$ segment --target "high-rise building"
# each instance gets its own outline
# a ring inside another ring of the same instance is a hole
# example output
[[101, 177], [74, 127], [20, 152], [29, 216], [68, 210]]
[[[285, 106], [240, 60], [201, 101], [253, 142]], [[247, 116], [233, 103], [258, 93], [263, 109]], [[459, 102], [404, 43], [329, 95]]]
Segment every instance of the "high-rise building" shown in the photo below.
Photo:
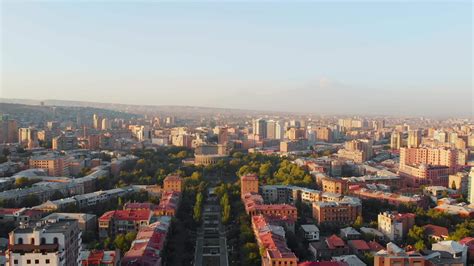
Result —
[[93, 128], [99, 130], [103, 129], [102, 128], [102, 119], [99, 115], [95, 114], [93, 116]]
[[276, 134], [277, 136], [277, 132], [276, 125], [277, 127], [277, 122], [273, 120], [268, 120], [267, 123], [267, 130], [266, 128], [267, 135], [267, 139], [277, 139]]
[[69, 176], [69, 161], [65, 157], [56, 155], [44, 155], [42, 156], [35, 156], [30, 158], [29, 163], [29, 168], [39, 168], [43, 169], [47, 171], [48, 176]]
[[340, 149], [338, 152], [339, 157], [347, 159], [352, 160], [357, 163], [361, 163], [368, 160], [373, 157], [373, 149], [372, 145], [373, 141], [368, 139], [360, 139], [354, 140], [349, 141], [344, 144], [344, 149]]
[[408, 185], [417, 187], [421, 185], [435, 185], [448, 186], [449, 174], [454, 174], [458, 168], [458, 151], [454, 149], [442, 148], [400, 148], [400, 161], [399, 172], [400, 176], [406, 179]]
[[73, 131], [68, 131], [58, 136], [53, 138], [52, 143], [52, 149], [57, 150], [69, 150], [76, 149], [78, 146], [78, 140], [76, 136]]
[[376, 120], [372, 121], [372, 125], [373, 129], [377, 130], [381, 130], [381, 129], [385, 128], [385, 120], [381, 119], [383, 120]]
[[468, 180], [468, 201], [472, 204], [474, 204], [474, 167], [471, 167], [471, 168]]
[[267, 121], [263, 119], [257, 119], [253, 120], [253, 132], [254, 134], [259, 136], [262, 139], [266, 139], [267, 137]]
[[48, 121], [47, 124], [48, 131], [49, 130], [53, 132], [57, 132], [60, 128], [60, 123], [57, 121]]
[[106, 118], [103, 118], [102, 121], [101, 126], [101, 130], [106, 130], [110, 129], [111, 125], [110, 124], [110, 120]]
[[51, 220], [45, 221], [31, 225], [21, 226], [13, 230], [9, 235], [9, 246], [6, 252], [7, 265], [48, 265], [73, 266], [80, 265], [80, 255], [82, 241], [77, 219], [60, 219], [58, 220]]
[[226, 127], [219, 127], [218, 130], [218, 144], [225, 145], [228, 143], [228, 128]]
[[129, 129], [134, 137], [139, 141], [150, 140], [151, 140], [152, 136], [152, 132], [149, 126], [143, 125], [129, 125]]
[[318, 141], [329, 142], [333, 142], [333, 137], [332, 130], [328, 127], [319, 127], [315, 129], [316, 135], [316, 140]]
[[287, 133], [288, 135], [288, 139], [293, 140], [305, 139], [306, 137], [306, 131], [304, 128], [300, 128], [292, 127], [290, 128], [289, 128]]
[[6, 115], [2, 115], [4, 116], [0, 116], [0, 143], [13, 143], [17, 142], [18, 136], [18, 128], [16, 120], [11, 119]]
[[422, 132], [419, 130], [410, 130], [408, 134], [408, 139], [407, 144], [408, 148], [417, 148], [420, 146], [422, 138]]
[[393, 133], [392, 131], [390, 145], [391, 149], [396, 150], [400, 149], [401, 145], [402, 137], [400, 132], [396, 131], [394, 131]]
[[27, 128], [20, 128], [18, 131], [18, 142], [19, 142], [21, 146], [26, 147], [30, 149], [35, 148], [39, 146], [38, 138], [38, 132], [36, 128], [29, 127]]
[[438, 141], [442, 143], [445, 143], [447, 140], [447, 133], [441, 130], [436, 130], [433, 134], [433, 138]]
[[275, 126], [275, 139], [282, 139], [284, 136], [284, 128], [281, 124], [280, 121], [276, 121]]

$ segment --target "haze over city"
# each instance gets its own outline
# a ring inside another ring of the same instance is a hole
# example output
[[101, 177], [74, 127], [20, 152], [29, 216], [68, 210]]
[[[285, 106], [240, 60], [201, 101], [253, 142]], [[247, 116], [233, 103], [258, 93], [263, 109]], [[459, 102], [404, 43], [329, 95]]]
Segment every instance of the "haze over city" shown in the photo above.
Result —
[[231, 2], [227, 3], [205, 2], [120, 2], [32, 2], [2, 1], [2, 25], [2, 69], [0, 98], [54, 99], [149, 105], [182, 105], [316, 113], [413, 115], [436, 116], [469, 116], [473, 113], [472, 70], [472, 1], [379, 2], [297, 2]]
[[474, 266], [474, 134], [472, 16], [474, 2], [466, 0], [406, 1], [259, 1], [153, 1], [63, 1], [0, 0], [0, 74], [0, 266], [399, 266]]

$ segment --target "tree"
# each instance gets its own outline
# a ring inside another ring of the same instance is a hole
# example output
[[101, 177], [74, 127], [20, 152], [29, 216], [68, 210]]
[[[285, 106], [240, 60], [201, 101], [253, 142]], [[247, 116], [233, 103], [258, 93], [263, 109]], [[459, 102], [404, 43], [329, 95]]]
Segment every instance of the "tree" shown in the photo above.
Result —
[[56, 200], [64, 198], [64, 195], [59, 191], [55, 191], [52, 195], [50, 199], [51, 200]]
[[35, 206], [41, 204], [41, 200], [40, 199], [37, 195], [33, 194], [28, 194], [21, 202], [21, 207], [30, 207]]
[[353, 225], [354, 228], [359, 229], [363, 226], [363, 217], [359, 215], [354, 222]]
[[228, 195], [226, 192], [222, 197], [220, 201], [221, 209], [222, 207], [222, 222], [225, 224], [229, 221], [230, 217], [230, 207]]
[[423, 240], [421, 240], [417, 241], [414, 245], [414, 248], [418, 251], [425, 250], [426, 248], [426, 246]]
[[453, 190], [457, 190], [455, 181], [453, 179], [451, 186], [451, 187]]
[[409, 231], [407, 235], [408, 239], [407, 239], [409, 244], [415, 244], [421, 241], [422, 242], [424, 243], [425, 239], [425, 232], [424, 228], [419, 226], [415, 225]]
[[198, 193], [196, 196], [196, 199], [195, 204], [193, 210], [193, 217], [194, 221], [199, 222], [201, 219], [202, 200], [203, 198], [202, 193]]
[[120, 249], [123, 253], [127, 251], [128, 250], [127, 245], [127, 243], [124, 235], [122, 234], [118, 234], [115, 238], [113, 242], [113, 243], [115, 247], [116, 248]]

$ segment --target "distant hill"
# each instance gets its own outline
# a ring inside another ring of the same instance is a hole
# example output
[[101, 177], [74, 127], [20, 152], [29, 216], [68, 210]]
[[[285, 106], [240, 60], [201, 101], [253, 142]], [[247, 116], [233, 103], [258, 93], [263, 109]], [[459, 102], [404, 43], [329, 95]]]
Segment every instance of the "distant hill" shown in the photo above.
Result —
[[19, 104], [20, 101], [15, 101], [18, 103], [8, 103], [2, 100], [0, 102], [0, 114], [6, 114], [10, 117], [24, 123], [37, 122], [50, 120], [65, 121], [75, 121], [78, 119], [90, 119], [94, 113], [112, 118], [120, 117], [121, 118], [127, 118], [138, 117], [140, 115], [123, 112], [101, 108], [89, 107], [65, 106], [53, 106], [45, 105], [43, 106], [33, 101], [28, 100], [24, 101], [31, 105], [23, 104]]
[[264, 113], [273, 114], [288, 114], [281, 112], [267, 112], [252, 110], [247, 110], [227, 108], [217, 108], [207, 107], [187, 106], [165, 105], [134, 105], [126, 104], [104, 103], [92, 102], [57, 100], [44, 100], [14, 99], [0, 98], [0, 103], [13, 103], [33, 105], [39, 105], [42, 103], [46, 106], [84, 107], [106, 109], [135, 114], [150, 114], [173, 115], [183, 115], [187, 116], [204, 115], [214, 115], [218, 114], [225, 115], [255, 115]]

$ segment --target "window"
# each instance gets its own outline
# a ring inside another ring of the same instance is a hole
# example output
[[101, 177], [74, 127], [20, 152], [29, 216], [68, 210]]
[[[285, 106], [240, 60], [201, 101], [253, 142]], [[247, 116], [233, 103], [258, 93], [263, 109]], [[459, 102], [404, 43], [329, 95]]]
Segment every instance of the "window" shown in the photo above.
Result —
[[46, 240], [43, 236], [40, 241], [41, 245], [46, 244]]
[[36, 259], [35, 262], [35, 264], [39, 264], [39, 259]]
[[27, 261], [27, 264], [31, 264], [31, 260], [29, 258]]
[[14, 260], [14, 263], [15, 265], [18, 264], [18, 260]]
[[54, 237], [53, 242], [54, 244], [58, 244], [58, 238], [56, 237]]
[[48, 259], [46, 259], [45, 262], [46, 264], [50, 264], [50, 260]]
[[18, 244], [23, 244], [23, 240], [20, 236], [20, 238], [18, 238]]

